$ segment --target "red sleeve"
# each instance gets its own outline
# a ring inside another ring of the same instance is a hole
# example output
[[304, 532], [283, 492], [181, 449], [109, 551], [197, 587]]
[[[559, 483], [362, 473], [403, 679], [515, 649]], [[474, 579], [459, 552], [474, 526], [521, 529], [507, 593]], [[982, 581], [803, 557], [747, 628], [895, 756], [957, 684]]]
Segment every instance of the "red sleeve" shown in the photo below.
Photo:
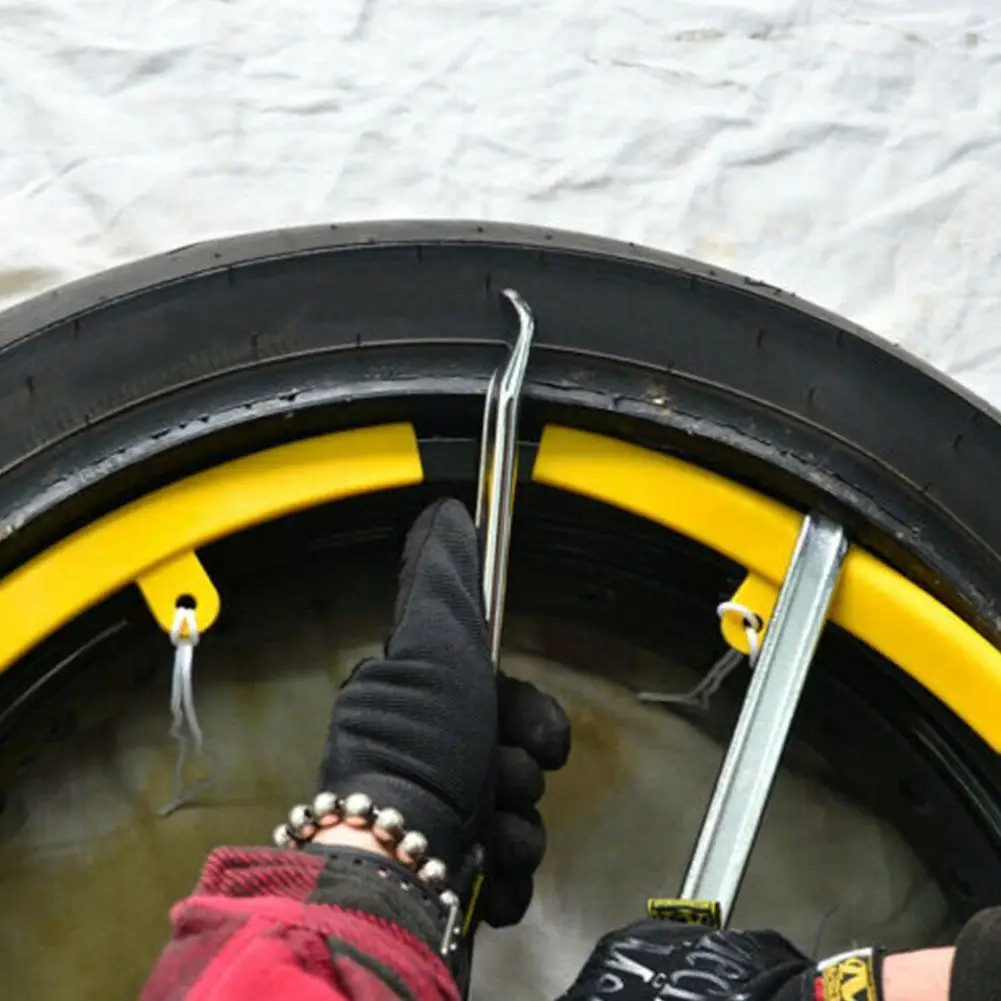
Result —
[[210, 854], [194, 893], [171, 910], [173, 934], [140, 995], [140, 1001], [460, 1001], [455, 982], [441, 959], [420, 939], [390, 922], [356, 911], [311, 901], [325, 860], [300, 852], [223, 848]]

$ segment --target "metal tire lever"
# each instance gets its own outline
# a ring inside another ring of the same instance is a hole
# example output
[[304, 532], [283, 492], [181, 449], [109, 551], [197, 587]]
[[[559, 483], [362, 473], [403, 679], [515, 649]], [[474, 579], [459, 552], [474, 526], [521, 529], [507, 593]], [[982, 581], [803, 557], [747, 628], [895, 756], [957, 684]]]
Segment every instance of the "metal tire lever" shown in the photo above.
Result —
[[683, 883], [680, 898], [648, 901], [649, 915], [723, 928], [729, 921], [743, 876], [766, 810], [793, 719], [836, 590], [848, 544], [841, 526], [818, 513], [805, 516], [735, 728], [723, 761]]
[[[518, 320], [518, 333], [507, 360], [496, 369], [489, 383], [484, 404], [475, 517], [475, 525], [483, 547], [483, 595], [490, 650], [494, 671], [498, 669], [506, 589], [517, 466], [518, 426], [522, 390], [535, 328], [534, 317], [528, 305], [518, 292], [511, 288], [503, 290], [502, 295], [512, 306]], [[485, 855], [480, 847], [473, 892], [463, 922], [462, 933], [468, 940], [467, 967], [459, 990], [468, 998], [469, 986], [468, 978], [472, 955], [472, 934], [479, 922], [481, 893], [486, 863]]]
[[492, 659], [496, 670], [498, 665], [506, 589], [516, 479], [518, 428], [521, 395], [535, 327], [534, 318], [525, 300], [514, 289], [506, 289], [501, 293], [513, 306], [519, 322], [518, 335], [507, 362], [496, 370], [489, 384], [485, 400], [478, 480], [475, 524], [483, 543], [483, 591]]

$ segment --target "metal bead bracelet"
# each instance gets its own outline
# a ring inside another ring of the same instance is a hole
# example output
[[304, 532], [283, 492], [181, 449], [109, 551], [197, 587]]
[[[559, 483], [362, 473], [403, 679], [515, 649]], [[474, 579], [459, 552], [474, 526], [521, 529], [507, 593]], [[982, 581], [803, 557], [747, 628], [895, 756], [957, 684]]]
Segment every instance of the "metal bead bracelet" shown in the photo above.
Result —
[[[448, 871], [444, 862], [428, 855], [428, 839], [420, 831], [406, 831], [403, 815], [393, 807], [377, 809], [369, 796], [363, 793], [354, 793], [342, 798], [330, 792], [320, 792], [311, 805], [299, 804], [290, 809], [288, 821], [278, 826], [273, 833], [273, 842], [280, 849], [296, 849], [309, 842], [319, 830], [344, 824], [357, 830], [370, 830], [378, 842], [392, 852], [396, 860], [416, 873], [419, 879], [436, 891], [447, 881]], [[438, 895], [441, 903], [452, 911], [459, 906], [459, 899], [453, 891], [445, 890]]]

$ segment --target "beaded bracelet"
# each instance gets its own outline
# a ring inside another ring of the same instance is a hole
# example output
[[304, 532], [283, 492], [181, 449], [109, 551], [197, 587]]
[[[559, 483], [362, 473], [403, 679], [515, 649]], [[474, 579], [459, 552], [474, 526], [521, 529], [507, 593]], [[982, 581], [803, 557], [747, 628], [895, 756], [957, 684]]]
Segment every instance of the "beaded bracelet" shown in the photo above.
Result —
[[[354, 793], [342, 798], [330, 792], [320, 792], [311, 805], [299, 804], [292, 808], [287, 822], [279, 825], [273, 833], [274, 844], [280, 849], [296, 849], [310, 842], [320, 829], [336, 827], [341, 823], [358, 830], [370, 830], [379, 843], [392, 851], [396, 860], [415, 873], [420, 880], [435, 891], [443, 886], [448, 877], [447, 866], [440, 859], [428, 856], [428, 838], [419, 831], [406, 831], [403, 815], [393, 807], [376, 808], [368, 794]], [[439, 894], [439, 901], [453, 913], [459, 906], [459, 897], [451, 890], [446, 889]]]

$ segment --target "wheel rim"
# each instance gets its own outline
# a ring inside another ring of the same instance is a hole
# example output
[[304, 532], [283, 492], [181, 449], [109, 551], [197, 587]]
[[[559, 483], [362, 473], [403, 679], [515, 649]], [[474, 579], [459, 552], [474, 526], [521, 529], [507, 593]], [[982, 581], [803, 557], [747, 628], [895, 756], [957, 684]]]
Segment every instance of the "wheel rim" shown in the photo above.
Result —
[[[641, 498], [670, 496], [673, 482], [659, 483], [655, 474], [651, 485], [651, 475], [658, 468], [678, 468], [676, 461], [644, 450], [614, 442], [610, 439], [567, 430], [551, 429], [542, 438], [532, 473], [534, 479], [551, 487], [558, 487], [614, 504], [623, 509], [641, 513], [649, 517], [656, 514], [656, 508]], [[377, 476], [356, 474], [347, 478], [354, 487], [342, 490], [328, 481], [319, 486], [315, 483], [310, 484], [311, 489], [297, 495], [294, 501], [284, 500], [275, 510], [282, 513], [309, 506], [310, 501], [326, 500], [363, 491], [365, 487], [396, 485], [419, 480], [414, 463], [417, 457], [417, 443], [412, 431], [408, 429], [397, 438], [395, 447], [388, 449], [394, 460], [381, 467], [381, 479]], [[23, 581], [31, 578], [31, 572], [24, 574], [30, 564], [3, 581], [0, 593], [9, 604], [0, 603], [0, 612], [7, 621], [24, 622], [27, 618], [19, 611], [38, 606], [37, 600], [32, 606], [33, 594], [37, 596], [38, 591], [23, 590]], [[149, 571], [154, 567], [162, 568], [162, 559], [190, 555], [193, 551], [189, 546], [226, 535], [224, 531], [207, 532], [193, 544], [191, 539], [170, 553], [158, 552], [151, 558], [147, 552], [141, 573], [131, 576], [133, 580], [147, 580], [145, 591], [155, 610], [159, 608], [158, 620], [164, 624], [163, 588], [149, 585]], [[780, 566], [779, 580], [783, 563], [782, 541], [783, 535], [787, 546], [784, 556], [786, 560], [791, 543], [788, 532], [788, 526], [795, 528], [797, 517], [794, 512], [778, 507], [773, 500], [761, 499], [764, 506], [759, 508], [758, 513], [771, 506], [780, 525], [776, 536], [780, 541], [778, 548], [773, 546], [770, 556], [755, 561], [764, 566]], [[956, 641], [961, 648], [973, 642], [987, 643], [950, 612], [935, 603], [942, 615], [951, 616], [948, 628], [942, 631], [946, 641], [957, 635], [962, 638]], [[994, 675], [989, 658], [997, 653], [987, 644], [979, 675], [974, 669], [974, 674], [984, 687], [974, 690], [981, 697], [974, 700], [982, 709], [990, 690]], [[646, 474], [637, 480], [631, 474], [636, 468], [627, 464], [609, 472], [608, 453], [614, 456], [631, 456], [639, 461]], [[8, 647], [16, 654], [22, 654], [26, 645], [23, 636], [33, 637], [32, 643], [56, 627], [51, 624], [44, 629], [20, 634], [19, 645]], [[579, 461], [586, 454], [605, 458], [605, 464], [596, 472], [594, 466], [590, 469]], [[350, 450], [352, 463], [364, 465], [363, 453], [371, 459], [371, 449]], [[59, 571], [54, 577], [75, 575], [65, 575], [65, 567], [60, 568], [58, 558], [53, 564], [51, 551], [41, 557]], [[263, 519], [259, 517], [244, 517], [237, 519], [237, 527], [244, 528]], [[670, 515], [662, 514], [650, 519], [678, 527]], [[716, 540], [716, 547], [731, 556], [740, 554]], [[184, 585], [185, 592], [191, 589], [186, 582], [182, 585], [174, 579], [168, 579], [167, 584], [175, 589]], [[641, 484], [640, 495], [633, 492], [631, 501], [627, 486]], [[989, 741], [993, 738], [993, 732], [988, 728], [987, 732], [979, 731], [981, 737]], [[346, 432], [347, 435], [362, 435], [362, 440], [370, 431]], [[768, 536], [768, 530], [760, 524], [758, 536]], [[849, 608], [865, 607], [865, 600], [854, 605], [848, 604]], [[104, 592], [92, 597], [88, 604], [104, 596]], [[916, 649], [927, 649], [927, 639]], [[700, 506], [695, 502], [690, 510], [697, 512]], [[689, 534], [698, 535], [691, 525], [686, 525], [690, 530]], [[892, 574], [891, 569], [883, 567], [880, 572]], [[920, 594], [917, 588], [905, 581], [907, 586]], [[559, 440], [562, 435], [565, 439], [562, 448]], [[738, 492], [745, 489], [729, 485]], [[925, 599], [930, 602], [935, 601], [925, 594]], [[978, 662], [977, 658], [973, 658], [975, 669]], [[699, 541], [712, 542], [708, 537]], [[78, 603], [74, 611], [82, 610]], [[369, 437], [369, 445], [376, 440]], [[554, 435], [557, 445], [553, 446]], [[866, 596], [863, 588], [862, 599]]]

